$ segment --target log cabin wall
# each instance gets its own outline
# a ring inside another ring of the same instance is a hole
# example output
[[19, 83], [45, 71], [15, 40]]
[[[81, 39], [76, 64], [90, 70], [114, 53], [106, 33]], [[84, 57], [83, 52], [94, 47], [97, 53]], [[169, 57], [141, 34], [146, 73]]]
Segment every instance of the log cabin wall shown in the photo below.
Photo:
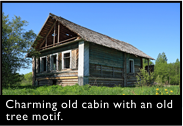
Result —
[[[136, 81], [136, 76], [138, 72], [140, 72], [139, 68], [142, 68], [142, 58], [140, 57], [136, 57], [135, 55], [127, 54], [126, 61], [127, 65], [126, 63], [127, 69], [127, 85], [125, 86], [134, 86], [137, 80]], [[134, 63], [134, 72], [130, 72], [130, 59], [133, 59]]]
[[[42, 51], [40, 57], [45, 57], [46, 61], [46, 72], [45, 70], [44, 72], [42, 67], [43, 63], [41, 64], [41, 58], [37, 58], [36, 61], [36, 79], [39, 86], [46, 85], [55, 85], [55, 84], [64, 86], [69, 85], [76, 85], [74, 84], [78, 83], [78, 42], [76, 42], [74, 43], [59, 47], [56, 47], [52, 49]], [[67, 51], [70, 50], [70, 56], [71, 56], [70, 60], [70, 64], [71, 68], [65, 69], [62, 68], [62, 53], [65, 51]], [[52, 59], [50, 58], [52, 55], [53, 54], [57, 55], [57, 59], [58, 65], [57, 70], [51, 70], [52, 68], [50, 67]]]
[[92, 85], [98, 85], [102, 84], [107, 86], [111, 86], [116, 84], [118, 85], [122, 85], [123, 87], [123, 72], [124, 64], [123, 66], [124, 58], [123, 60], [124, 54], [125, 53], [113, 49], [101, 46], [96, 44], [90, 43], [89, 48], [89, 74], [89, 84]]

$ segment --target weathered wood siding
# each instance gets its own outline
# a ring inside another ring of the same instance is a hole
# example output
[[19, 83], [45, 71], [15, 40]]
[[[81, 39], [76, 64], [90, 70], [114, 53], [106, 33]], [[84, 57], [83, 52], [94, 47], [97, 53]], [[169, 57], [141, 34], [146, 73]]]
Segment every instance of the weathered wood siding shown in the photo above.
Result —
[[[57, 48], [51, 49], [46, 51], [46, 50], [41, 52], [41, 57], [43, 56], [47, 56], [47, 71], [43, 72], [40, 71], [38, 66], [36, 66], [36, 73], [37, 71], [36, 78], [37, 82], [38, 80], [38, 85], [49, 85], [56, 84], [64, 86], [69, 85], [73, 85], [77, 83], [78, 83], [78, 43], [74, 43], [66, 46], [64, 46]], [[67, 50], [71, 50], [71, 54], [72, 56], [70, 60], [71, 64], [71, 69], [62, 69], [62, 52]], [[50, 58], [50, 54], [55, 54], [53, 53], [58, 53], [58, 70], [50, 70], [50, 62], [51, 62]]]
[[36, 78], [36, 59], [33, 55], [32, 60], [32, 86], [36, 85], [35, 84]]
[[118, 84], [123, 85], [123, 68], [124, 66], [123, 61], [124, 53], [113, 49], [102, 46], [96, 44], [90, 43], [89, 50], [89, 74], [90, 72], [89, 84], [93, 85], [100, 84], [107, 85], [111, 85]]
[[[139, 57], [136, 57], [135, 55], [127, 54], [126, 60], [127, 62], [127, 85], [125, 86], [134, 86], [137, 80], [136, 79], [136, 75], [139, 71], [140, 72], [139, 68], [142, 68], [142, 62], [141, 64], [142, 60], [141, 59], [143, 58]], [[129, 59], [133, 59], [134, 61], [134, 68], [135, 72], [134, 70], [135, 73], [130, 73]]]
[[106, 66], [121, 68], [123, 68], [123, 54], [124, 56], [123, 52], [121, 52], [117, 50], [110, 48], [109, 48], [102, 46], [96, 44], [90, 43], [90, 47], [89, 54], [90, 60], [89, 62], [93, 64], [98, 64]]
[[123, 86], [123, 79], [121, 78], [110, 78], [96, 77], [89, 77], [89, 84], [93, 86], [97, 86], [101, 85], [106, 86], [113, 86], [118, 85], [119, 86]]
[[38, 85], [42, 86], [43, 85], [51, 85], [55, 84], [64, 86], [69, 85], [73, 85], [77, 83], [78, 83], [78, 79], [77, 74], [78, 76], [78, 71], [76, 70], [69, 71], [67, 70], [68, 71], [63, 71], [55, 73], [47, 73], [37, 74], [37, 78], [36, 78], [38, 82]]
[[40, 58], [36, 58], [36, 73], [40, 73]]
[[73, 43], [59, 47], [56, 47], [52, 49], [47, 50], [43, 50], [41, 53], [41, 56], [50, 55], [51, 54], [60, 52], [68, 50], [72, 50], [78, 48], [78, 42], [74, 42], [76, 43]]

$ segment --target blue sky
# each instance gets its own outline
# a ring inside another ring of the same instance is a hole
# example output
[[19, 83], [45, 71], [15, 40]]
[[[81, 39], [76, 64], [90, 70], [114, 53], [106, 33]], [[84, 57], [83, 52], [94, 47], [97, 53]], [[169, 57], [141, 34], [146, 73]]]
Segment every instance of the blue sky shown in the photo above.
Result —
[[[2, 11], [7, 15], [8, 13], [11, 20], [14, 15], [19, 16], [24, 20], [28, 21], [29, 25], [25, 27], [26, 31], [32, 29], [37, 35], [47, 18], [50, 13], [60, 16], [75, 23], [90, 29], [109, 36], [116, 39], [124, 41], [131, 44], [148, 55], [156, 59], [159, 53], [165, 52], [168, 59], [168, 63], [175, 62], [177, 58], [180, 60], [180, 3], [2, 3]], [[22, 69], [18, 72], [23, 75], [32, 71], [32, 66], [30, 66], [30, 69]]]

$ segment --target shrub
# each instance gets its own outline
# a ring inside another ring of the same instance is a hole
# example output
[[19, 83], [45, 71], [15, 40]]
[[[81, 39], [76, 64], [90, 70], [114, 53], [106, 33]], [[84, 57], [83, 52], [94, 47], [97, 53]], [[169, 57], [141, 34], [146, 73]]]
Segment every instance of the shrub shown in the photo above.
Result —
[[137, 73], [136, 77], [137, 79], [136, 86], [142, 86], [140, 87], [144, 86], [148, 86], [153, 84], [154, 80], [154, 73], [152, 72], [150, 72], [150, 74], [144, 69], [146, 68], [142, 68], [142, 70], [141, 68], [139, 73]]

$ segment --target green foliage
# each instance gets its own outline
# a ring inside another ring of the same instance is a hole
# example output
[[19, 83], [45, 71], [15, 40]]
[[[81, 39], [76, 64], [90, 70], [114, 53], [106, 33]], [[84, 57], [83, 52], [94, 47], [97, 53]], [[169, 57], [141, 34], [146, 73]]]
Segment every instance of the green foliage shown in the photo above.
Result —
[[168, 60], [164, 52], [161, 54], [160, 52], [155, 62], [155, 64], [160, 63], [167, 63]]
[[25, 73], [24, 77], [27, 82], [32, 82], [32, 72], [30, 72], [26, 74]]
[[157, 58], [155, 62], [155, 66], [154, 71], [156, 80], [155, 81], [160, 84], [160, 83], [163, 84], [176, 84], [178, 85], [180, 81], [180, 63], [178, 59], [177, 59], [175, 63], [167, 63], [167, 58], [164, 52], [162, 54], [160, 53]]
[[13, 84], [18, 81], [21, 81], [15, 79], [17, 76], [16, 72], [22, 68], [28, 68], [29, 64], [31, 63], [31, 59], [25, 58], [24, 58], [27, 52], [28, 53], [37, 54], [37, 51], [31, 48], [30, 48], [33, 43], [33, 42], [35, 39], [36, 35], [32, 30], [26, 31], [25, 31], [24, 27], [27, 26], [28, 21], [23, 20], [22, 21], [20, 17], [15, 16], [11, 21], [8, 19], [8, 15], [5, 15], [3, 11], [2, 16], [2, 85]]
[[137, 79], [136, 86], [142, 86], [140, 87], [145, 86], [152, 85], [154, 80], [154, 73], [152, 72], [151, 71], [149, 76], [149, 73], [143, 68], [139, 70], [141, 71], [138, 73], [137, 73], [136, 77]]
[[[148, 60], [147, 59], [143, 59], [143, 67], [145, 70], [145, 66], [148, 66]], [[150, 59], [149, 64], [150, 65], [154, 65], [154, 64]]]
[[77, 85], [71, 86], [67, 86], [63, 87], [58, 85], [55, 85], [51, 86], [42, 86], [38, 87], [30, 86], [4, 87], [3, 86], [2, 93], [4, 95], [180, 95], [180, 93], [179, 86], [162, 87], [156, 86], [145, 86], [141, 88], [137, 87], [113, 87], [97, 86], [91, 86], [87, 85], [81, 86]]

